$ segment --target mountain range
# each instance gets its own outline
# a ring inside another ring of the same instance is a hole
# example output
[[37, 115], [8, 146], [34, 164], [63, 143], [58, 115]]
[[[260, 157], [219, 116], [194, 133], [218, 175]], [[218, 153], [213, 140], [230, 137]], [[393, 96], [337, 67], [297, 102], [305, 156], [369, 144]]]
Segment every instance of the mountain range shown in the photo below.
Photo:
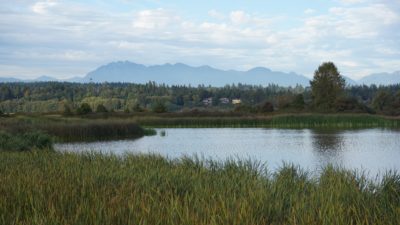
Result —
[[[228, 70], [222, 70], [206, 66], [195, 67], [180, 63], [148, 66], [127, 61], [111, 62], [90, 72], [85, 77], [76, 77], [64, 80], [57, 79], [50, 76], [42, 76], [35, 79], [27, 80], [22, 80], [14, 78], [0, 78], [0, 82], [30, 82], [53, 81], [58, 81], [79, 82], [83, 83], [92, 82], [117, 82], [140, 83], [145, 83], [152, 81], [169, 85], [189, 85], [196, 86], [200, 84], [215, 86], [223, 86], [227, 84], [235, 84], [239, 83], [257, 85], [276, 84], [282, 86], [294, 86], [298, 84], [304, 86], [309, 86], [309, 78], [293, 72], [288, 73], [277, 71], [273, 71], [267, 68], [261, 67], [257, 67], [246, 71]], [[384, 73], [372, 74], [356, 81], [344, 76], [348, 85], [367, 84], [387, 85], [400, 83], [400, 71], [392, 73]]]

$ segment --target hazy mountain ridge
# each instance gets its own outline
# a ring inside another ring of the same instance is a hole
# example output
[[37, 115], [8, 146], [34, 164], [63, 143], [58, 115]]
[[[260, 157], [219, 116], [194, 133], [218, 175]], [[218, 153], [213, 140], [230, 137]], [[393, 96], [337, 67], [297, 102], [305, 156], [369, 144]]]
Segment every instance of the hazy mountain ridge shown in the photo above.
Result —
[[83, 79], [84, 83], [90, 81], [97, 82], [124, 82], [145, 83], [149, 81], [154, 81], [158, 83], [164, 83], [170, 85], [197, 85], [202, 84], [216, 86], [223, 86], [227, 84], [238, 83], [252, 84], [256, 85], [260, 84], [265, 85], [272, 83], [284, 86], [295, 86], [297, 83], [304, 86], [309, 84], [309, 79], [301, 75], [293, 73], [285, 73], [271, 70], [266, 68], [258, 67], [247, 71], [225, 70], [216, 69], [209, 66], [192, 67], [182, 63], [146, 66], [125, 61], [126, 62], [115, 62], [101, 67], [87, 74]]
[[377, 73], [369, 75], [365, 77], [364, 77], [357, 82], [360, 84], [364, 84], [369, 85], [373, 84], [380, 85], [385, 85], [396, 84], [400, 83], [400, 71], [396, 71], [392, 73]]
[[[264, 67], [256, 67], [246, 71], [228, 70], [221, 70], [206, 65], [197, 67], [190, 66], [182, 63], [146, 66], [127, 61], [114, 62], [101, 66], [90, 72], [84, 77], [75, 77], [68, 79], [57, 79], [50, 76], [42, 76], [35, 79], [27, 80], [12, 78], [0, 78], [0, 82], [40, 82], [44, 81], [77, 82], [117, 82], [140, 83], [145, 83], [152, 81], [169, 85], [191, 85], [196, 86], [200, 84], [216, 86], [223, 86], [227, 84], [235, 84], [239, 83], [255, 85], [261, 85], [276, 84], [282, 86], [294, 86], [298, 84], [304, 86], [309, 86], [310, 79], [302, 75], [292, 72], [288, 73], [277, 71], [273, 71]], [[384, 73], [372, 74], [356, 81], [344, 76], [348, 85], [367, 84], [387, 85], [400, 83], [400, 70], [393, 73]]]

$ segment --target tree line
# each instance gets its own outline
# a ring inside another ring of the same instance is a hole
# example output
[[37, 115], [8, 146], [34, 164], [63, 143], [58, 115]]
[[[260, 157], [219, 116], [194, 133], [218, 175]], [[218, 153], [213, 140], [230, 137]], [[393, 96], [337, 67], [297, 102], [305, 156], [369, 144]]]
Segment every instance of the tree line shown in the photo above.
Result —
[[[96, 112], [102, 113], [115, 111], [128, 112], [143, 112], [150, 111], [162, 113], [166, 111], [203, 110], [211, 111], [216, 110], [231, 110], [254, 113], [275, 111], [290, 112], [294, 111], [315, 112], [358, 112], [379, 113], [391, 115], [400, 115], [400, 84], [387, 86], [366, 85], [346, 86], [345, 82], [335, 65], [331, 61], [320, 65], [314, 74], [314, 78], [310, 83], [310, 87], [297, 86], [293, 87], [283, 87], [271, 84], [266, 86], [258, 85], [233, 84], [222, 87], [215, 87], [200, 85], [196, 87], [180, 85], [172, 86], [150, 82], [146, 84], [118, 83], [78, 83], [56, 82], [18, 83], [0, 83], [0, 113], [47, 113], [62, 112], [68, 114], [84, 114]], [[232, 99], [239, 99], [241, 104], [232, 104]], [[213, 99], [205, 104], [204, 99]]]

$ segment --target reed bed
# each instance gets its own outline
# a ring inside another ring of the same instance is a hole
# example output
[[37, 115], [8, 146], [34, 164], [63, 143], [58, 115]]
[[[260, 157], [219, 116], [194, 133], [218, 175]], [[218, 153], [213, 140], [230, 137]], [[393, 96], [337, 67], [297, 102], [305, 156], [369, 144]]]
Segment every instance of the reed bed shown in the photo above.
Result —
[[49, 150], [53, 149], [53, 142], [52, 138], [48, 135], [44, 133], [37, 131], [23, 133], [15, 134], [10, 134], [0, 130], [0, 151], [24, 151], [44, 149]]
[[41, 131], [55, 138], [55, 141], [62, 142], [87, 141], [94, 141], [129, 138], [137, 138], [146, 135], [152, 135], [157, 134], [155, 130], [143, 128], [133, 121], [129, 120], [103, 119], [99, 119], [95, 120], [74, 118], [70, 119], [65, 119], [46, 117], [23, 117], [21, 118], [11, 118], [0, 121], [0, 130], [12, 134], [19, 134], [32, 131]]
[[220, 162], [190, 158], [171, 160], [152, 155], [127, 155], [123, 156], [105, 155], [91, 153], [83, 154], [44, 152], [0, 152], [0, 224], [164, 224], [253, 224], [400, 224], [400, 177], [397, 173], [389, 172], [379, 181], [371, 182], [363, 174], [329, 166], [317, 177], [292, 165], [283, 165], [279, 171], [271, 173], [262, 164], [252, 161], [235, 161], [231, 160]]
[[334, 114], [330, 115], [316, 114], [306, 114], [304, 115], [282, 115], [268, 116], [238, 117], [172, 117], [168, 118], [162, 117], [144, 117], [136, 118], [136, 122], [144, 126], [155, 127], [189, 127], [193, 128], [214, 127], [258, 127], [281, 128], [370, 128], [377, 127], [400, 128], [400, 118], [391, 118], [372, 115], [360, 114]]

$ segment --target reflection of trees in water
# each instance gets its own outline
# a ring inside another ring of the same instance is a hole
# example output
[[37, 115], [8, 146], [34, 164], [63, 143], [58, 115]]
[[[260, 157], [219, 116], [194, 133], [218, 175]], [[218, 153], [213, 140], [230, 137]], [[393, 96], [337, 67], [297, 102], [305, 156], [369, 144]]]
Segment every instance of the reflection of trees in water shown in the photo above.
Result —
[[313, 150], [318, 161], [317, 164], [321, 166], [324, 166], [328, 164], [339, 165], [341, 164], [343, 155], [342, 153], [344, 145], [343, 131], [337, 130], [311, 130], [311, 134]]

